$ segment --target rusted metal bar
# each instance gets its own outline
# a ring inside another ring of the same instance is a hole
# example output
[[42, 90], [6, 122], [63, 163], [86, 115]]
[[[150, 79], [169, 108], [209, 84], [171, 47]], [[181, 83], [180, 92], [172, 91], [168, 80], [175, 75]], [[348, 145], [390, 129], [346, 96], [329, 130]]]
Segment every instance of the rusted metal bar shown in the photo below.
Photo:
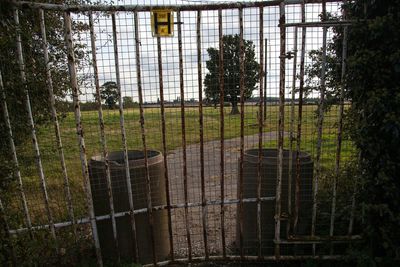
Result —
[[[301, 144], [302, 124], [303, 100], [305, 67], [305, 61], [306, 39], [306, 27], [302, 27], [301, 55], [300, 62], [299, 92], [298, 109], [297, 129], [296, 144], [296, 167], [295, 190], [295, 206], [293, 224], [293, 233], [296, 234], [297, 230], [299, 216], [300, 204], [300, 191], [301, 173], [300, 154]], [[305, 5], [306, 4], [302, 3], [301, 8], [301, 19], [303, 23], [305, 20]]]
[[218, 12], [219, 37], [219, 73], [220, 105], [220, 191], [221, 205], [220, 210], [221, 208], [221, 237], [223, 257], [226, 258], [226, 250], [225, 227], [225, 209], [224, 205], [225, 193], [225, 182], [224, 175], [225, 171], [224, 166], [225, 168], [224, 161], [225, 161], [224, 156], [224, 95], [224, 67], [223, 46], [224, 48], [223, 39], [223, 30], [222, 13], [222, 9], [219, 9]]
[[[185, 204], [179, 203], [181, 204], [174, 204], [170, 206], [164, 205], [157, 206], [153, 206], [152, 209], [154, 211], [164, 210], [169, 208], [174, 209], [181, 209], [185, 207]], [[55, 223], [55, 227], [60, 228], [67, 227], [72, 225], [72, 221], [67, 221], [65, 222]], [[223, 204], [226, 205], [237, 205], [240, 201], [237, 199], [226, 199]], [[211, 200], [206, 202], [206, 206], [218, 206], [222, 204], [220, 200]], [[9, 230], [10, 234], [14, 234], [28, 231], [28, 228], [18, 228], [20, 229], [15, 229]], [[125, 217], [129, 215], [131, 211], [126, 211], [122, 212], [118, 212], [114, 214], [116, 218], [121, 217]], [[242, 203], [255, 203], [259, 200], [256, 198], [244, 198]], [[90, 218], [83, 218], [76, 221], [77, 224], [85, 224], [90, 223]], [[110, 214], [106, 215], [96, 216], [96, 221], [107, 220], [105, 219], [110, 219]], [[41, 225], [32, 227], [32, 229], [38, 230], [43, 229], [48, 229], [50, 226], [47, 224]], [[260, 197], [261, 202], [267, 202], [274, 201], [276, 197]], [[144, 208], [140, 209], [136, 209], [133, 214], [140, 214], [147, 213], [148, 208]], [[200, 207], [204, 204], [201, 202], [195, 202], [193, 203], [188, 203], [187, 206], [190, 207]]]
[[[126, 132], [125, 128], [124, 119], [123, 100], [121, 87], [120, 74], [119, 62], [118, 49], [118, 43], [116, 25], [116, 20], [115, 13], [111, 13], [112, 23], [113, 36], [114, 52], [114, 59], [116, 75], [116, 80], [119, 98], [118, 100], [119, 104], [120, 125], [121, 131], [121, 135], [123, 147], [126, 178], [126, 182], [128, 190], [128, 197], [133, 199], [132, 192], [131, 181], [129, 164], [128, 151], [128, 147], [126, 137]], [[151, 213], [151, 201], [150, 180], [147, 159], [147, 150], [144, 143], [144, 156], [145, 170], [145, 174], [147, 178], [148, 186], [148, 201], [150, 201], [149, 208], [150, 213]], [[118, 241], [117, 236], [116, 225], [114, 235], [116, 248], [118, 249]], [[112, 195], [110, 195], [110, 208], [113, 204]], [[149, 213], [149, 223], [152, 224], [151, 216]], [[156, 246], [154, 244], [153, 248]], [[113, 213], [113, 209], [111, 213]]]
[[356, 193], [357, 191], [356, 186], [354, 186], [351, 201], [350, 216], [348, 228], [348, 235], [352, 235], [353, 231], [354, 219], [355, 213], [356, 197]]
[[288, 240], [293, 241], [344, 241], [361, 240], [363, 236], [359, 235], [354, 235], [350, 236], [346, 235], [342, 236], [332, 236], [328, 235], [330, 236], [293, 236], [288, 239]]
[[[315, 236], [316, 225], [316, 221], [318, 205], [318, 190], [319, 180], [321, 176], [321, 165], [322, 143], [323, 128], [324, 116], [325, 92], [325, 80], [326, 64], [327, 42], [327, 29], [325, 26], [323, 29], [322, 60], [321, 72], [320, 81], [320, 98], [318, 108], [319, 108], [317, 124], [317, 133], [316, 156], [315, 162], [316, 166], [315, 174], [313, 177], [313, 204], [312, 211], [311, 232], [311, 236]], [[323, 0], [322, 7], [322, 20], [326, 20], [326, 4]], [[315, 251], [316, 247], [314, 243], [313, 248], [313, 255], [315, 255]]]
[[244, 256], [244, 252], [243, 229], [243, 188], [244, 180], [243, 182], [244, 175], [243, 171], [244, 167], [244, 111], [245, 113], [244, 106], [244, 76], [245, 72], [244, 59], [244, 43], [243, 36], [244, 38], [243, 17], [243, 8], [239, 8], [239, 27], [240, 31], [239, 36], [240, 36], [239, 45], [239, 62], [240, 72], [239, 70], [240, 80], [239, 84], [240, 92], [240, 148], [239, 171], [239, 221], [240, 243], [240, 255], [242, 259]]
[[105, 134], [104, 127], [104, 122], [102, 108], [100, 93], [100, 87], [98, 75], [97, 57], [96, 52], [95, 36], [93, 24], [93, 17], [92, 12], [89, 12], [89, 22], [91, 43], [92, 61], [93, 69], [94, 73], [94, 77], [96, 92], [96, 101], [97, 105], [99, 122], [100, 132], [100, 139], [102, 146], [104, 162], [104, 167], [105, 167], [107, 187], [109, 200], [110, 210], [110, 216], [112, 223], [114, 242], [116, 246], [116, 250], [119, 258], [118, 244], [116, 227], [115, 214], [114, 210], [112, 190], [111, 183], [111, 178], [109, 165], [108, 152]]
[[209, 255], [207, 230], [208, 226], [207, 219], [207, 207], [206, 203], [207, 201], [205, 191], [205, 176], [204, 151], [204, 140], [203, 117], [203, 95], [202, 93], [203, 89], [202, 66], [201, 36], [201, 11], [198, 11], [197, 14], [196, 34], [197, 44], [197, 51], [198, 73], [198, 77], [199, 99], [199, 127], [200, 149], [200, 165], [201, 187], [202, 213], [202, 225], [204, 245], [205, 255], [206, 260], [208, 259]]
[[75, 240], [77, 240], [77, 236], [72, 198], [70, 190], [69, 177], [67, 171], [62, 141], [61, 138], [60, 129], [55, 106], [55, 100], [52, 80], [52, 76], [51, 72], [49, 59], [47, 38], [46, 34], [45, 21], [44, 11], [40, 8], [39, 12], [41, 32], [42, 37], [44, 58], [46, 69], [46, 79], [49, 96], [49, 98], [51, 113], [54, 126], [56, 140], [57, 146], [59, 152], [61, 168], [62, 170], [64, 182], [64, 189], [66, 198], [68, 213], [70, 219], [72, 223], [72, 227]]
[[[169, 188], [169, 184], [167, 156], [166, 132], [165, 112], [164, 99], [164, 91], [163, 78], [162, 55], [161, 41], [160, 37], [157, 37], [157, 43], [158, 61], [159, 83], [160, 105], [161, 118], [162, 134], [162, 142], [164, 161], [165, 168], [164, 169], [165, 182], [166, 186], [167, 204], [169, 207], [168, 212], [170, 217], [170, 204], [168, 204], [170, 196]], [[172, 228], [172, 223], [170, 220], [171, 226]]]
[[339, 103], [339, 109], [338, 128], [336, 149], [335, 168], [335, 174], [333, 178], [332, 193], [331, 213], [330, 224], [330, 234], [332, 237], [334, 233], [335, 215], [336, 209], [337, 187], [337, 181], [339, 177], [340, 173], [340, 165], [342, 144], [343, 126], [344, 103], [345, 77], [346, 71], [347, 49], [347, 35], [348, 27], [344, 27], [343, 30], [342, 53], [341, 80], [340, 94]]
[[351, 21], [327, 21], [309, 22], [290, 23], [287, 23], [282, 26], [287, 27], [327, 27], [344, 26], [348, 26], [352, 25], [355, 21], [349, 20]]
[[91, 225], [93, 238], [96, 252], [97, 263], [99, 266], [103, 266], [102, 256], [101, 251], [97, 229], [96, 219], [95, 217], [93, 205], [92, 195], [89, 177], [85, 143], [82, 124], [81, 117], [79, 94], [75, 61], [74, 45], [73, 43], [71, 23], [71, 17], [69, 12], [65, 12], [64, 15], [65, 38], [65, 42], [67, 47], [67, 52], [68, 66], [70, 78], [70, 83], [72, 91], [73, 102], [74, 106], [74, 112], [76, 127], [76, 131], [80, 153], [80, 157], [82, 173], [83, 177], [89, 216]]
[[[281, 258], [282, 261], [295, 261], [314, 260], [335, 261], [339, 261], [348, 260], [352, 259], [349, 255], [321, 255], [317, 256], [307, 255], [298, 255], [294, 256], [288, 255], [282, 255]], [[243, 259], [238, 256], [230, 255], [225, 258], [221, 256], [210, 256], [210, 260], [214, 262], [223, 263], [227, 260], [231, 261], [235, 261], [242, 260], [249, 263], [259, 263], [260, 261], [265, 262], [275, 262], [276, 260], [274, 256], [262, 256], [261, 259], [257, 256], [244, 256]], [[189, 261], [186, 259], [177, 259], [174, 261], [168, 261], [158, 262], [159, 266], [167, 266], [175, 264], [184, 264]], [[200, 263], [205, 261], [205, 257], [193, 257], [193, 263]], [[153, 265], [144, 265], [144, 267], [149, 267]]]
[[187, 164], [186, 141], [185, 111], [184, 88], [183, 60], [182, 41], [181, 16], [181, 12], [179, 11], [177, 12], [178, 32], [178, 43], [179, 65], [180, 88], [181, 108], [181, 119], [182, 141], [183, 168], [184, 197], [185, 205], [185, 220], [186, 232], [188, 247], [188, 251], [189, 263], [192, 257], [192, 251], [190, 230], [189, 225], [189, 213], [187, 205], [188, 201], [188, 185]]
[[[109, 12], [124, 11], [128, 11], [132, 12], [136, 11], [141, 12], [147, 12], [153, 9], [171, 9], [177, 11], [187, 11], [210, 10], [228, 9], [245, 8], [253, 8], [262, 7], [279, 6], [283, 1], [289, 5], [299, 4], [303, 2], [303, 0], [277, 0], [254, 2], [231, 2], [227, 3], [205, 4], [200, 5], [196, 4], [182, 5], [64, 5], [32, 2], [26, 1], [20, 1], [14, 0], [13, 4], [19, 8], [42, 9], [61, 11], [75, 12], [98, 11]], [[305, 0], [304, 3], [321, 3], [323, 0]], [[326, 2], [340, 2], [343, 0], [326, 0]]]
[[[142, 75], [141, 71], [140, 62], [140, 49], [139, 26], [139, 17], [137, 12], [134, 12], [135, 26], [135, 42], [137, 83], [139, 97], [140, 127], [142, 138], [144, 157], [145, 172], [146, 177], [147, 189], [147, 206], [152, 246], [153, 254], [153, 263], [157, 262], [155, 247], [154, 230], [154, 221], [152, 212], [151, 191], [149, 167], [147, 156], [147, 152], [146, 133], [144, 116], [143, 101]], [[171, 214], [170, 203], [169, 188], [168, 175], [168, 169], [165, 140], [165, 120], [163, 112], [163, 103], [162, 106], [163, 132], [163, 150], [164, 162], [165, 188], [167, 197], [168, 217], [168, 224], [169, 236], [171, 251], [170, 255], [172, 260], [174, 257], [173, 243], [172, 234]], [[158, 53], [159, 61], [159, 67], [162, 67], [161, 58], [161, 49]], [[161, 75], [160, 79], [160, 93], [162, 89], [162, 75]], [[157, 38], [157, 43], [159, 43], [159, 38]], [[137, 243], [136, 246], [136, 253], [138, 253], [137, 250]], [[161, 74], [163, 73], [161, 68]]]
[[[283, 156], [284, 134], [284, 116], [285, 94], [285, 71], [286, 49], [286, 28], [282, 26], [285, 22], [285, 4], [283, 1], [280, 5], [280, 18], [279, 22], [281, 26], [280, 27], [280, 77], [279, 100], [279, 118], [278, 145], [278, 162], [277, 175], [276, 190], [275, 221], [275, 241], [278, 242], [280, 241], [281, 216], [281, 189], [282, 185], [283, 165]], [[275, 243], [275, 255], [276, 259], [280, 259], [280, 247], [279, 243]]]
[[[258, 145], [258, 157], [257, 180], [257, 226], [258, 252], [258, 256], [261, 257], [262, 253], [262, 244], [261, 221], [261, 196], [262, 164], [262, 158], [263, 154], [262, 151], [263, 141], [262, 143], [264, 121], [263, 118], [263, 105], [264, 101], [263, 96], [263, 87], [264, 71], [263, 64], [259, 64], [259, 107], [258, 122], [259, 126]], [[263, 44], [264, 40], [264, 11], [263, 7], [259, 7], [259, 32], [260, 58], [260, 62], [263, 62], [264, 58]]]
[[7, 103], [6, 100], [6, 96], [2, 76], [1, 69], [0, 71], [0, 88], [2, 101], [1, 102], [3, 113], [6, 128], [8, 134], [9, 144], [11, 151], [13, 160], [14, 168], [14, 172], [17, 179], [18, 184], [18, 188], [21, 198], [24, 213], [24, 217], [27, 228], [29, 231], [32, 238], [32, 235], [31, 231], [32, 225], [28, 206], [23, 186], [23, 183], [20, 171], [19, 165], [14, 139], [13, 133], [10, 120]]
[[363, 236], [357, 235], [350, 236], [346, 235], [347, 236], [332, 236], [324, 237], [324, 236], [311, 238], [308, 236], [302, 237], [304, 236], [298, 236], [289, 238], [285, 240], [281, 239], [280, 244], [292, 244], [296, 245], [301, 244], [322, 244], [331, 243], [329, 244], [336, 243], [348, 243], [356, 241], [361, 241]]
[[[293, 62], [292, 85], [291, 93], [291, 97], [290, 108], [291, 106], [290, 114], [290, 118], [289, 141], [289, 155], [288, 178], [288, 212], [289, 218], [292, 218], [292, 194], [293, 160], [293, 148], [294, 134], [295, 112], [295, 92], [296, 88], [297, 60], [297, 49], [298, 29], [299, 28], [295, 27], [294, 32], [294, 39]], [[286, 236], [290, 236], [291, 220], [287, 220]]]
[[[264, 109], [263, 118], [264, 122], [266, 121], [267, 109], [267, 87], [268, 69], [268, 65], [267, 67], [268, 59], [268, 39], [266, 38], [264, 42], [265, 42], [264, 47], [265, 45], [265, 53], [264, 66], [265, 70], [264, 85], [264, 96], [263, 94], [264, 102]], [[261, 48], [261, 43], [260, 46]], [[261, 60], [260, 62], [262, 62]]]
[[18, 61], [21, 79], [24, 87], [26, 112], [28, 116], [28, 121], [31, 132], [31, 136], [33, 147], [35, 153], [36, 163], [40, 180], [40, 184], [44, 199], [44, 201], [47, 218], [49, 222], [51, 234], [56, 246], [55, 245], [57, 253], [59, 252], [58, 249], [57, 239], [54, 225], [53, 216], [50, 208], [45, 176], [44, 173], [42, 163], [41, 156], [36, 133], [36, 129], [31, 108], [30, 97], [26, 78], [24, 57], [22, 49], [21, 32], [19, 21], [19, 9], [14, 9], [14, 22], [17, 28], [16, 38], [17, 52]]

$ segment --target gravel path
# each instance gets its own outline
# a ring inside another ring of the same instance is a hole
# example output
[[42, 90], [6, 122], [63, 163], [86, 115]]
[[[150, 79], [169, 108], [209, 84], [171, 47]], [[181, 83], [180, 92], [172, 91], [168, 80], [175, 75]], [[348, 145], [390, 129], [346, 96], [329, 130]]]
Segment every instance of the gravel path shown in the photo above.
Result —
[[[214, 200], [220, 200], [220, 140], [204, 142], [205, 186], [205, 194], [207, 201]], [[238, 160], [240, 155], [240, 137], [236, 138], [225, 140], [224, 158], [225, 168], [225, 199], [235, 199], [237, 192]], [[188, 197], [188, 203], [201, 202], [201, 179], [200, 144], [191, 144], [186, 147], [187, 157]], [[170, 182], [171, 200], [172, 204], [184, 203], [183, 162], [183, 149], [179, 148], [168, 154], [168, 170]], [[221, 252], [221, 236], [220, 205], [207, 207], [207, 225], [208, 243], [210, 254], [215, 254]], [[172, 220], [174, 240], [175, 255], [184, 257], [187, 253], [187, 242], [184, 209], [176, 209], [172, 211]], [[202, 230], [202, 226], [201, 207], [191, 207], [189, 210], [189, 226], [191, 237], [192, 251], [192, 255], [204, 255], [204, 246]], [[225, 219], [226, 243], [229, 247], [235, 240], [236, 218], [236, 205], [227, 205], [225, 212]], [[245, 149], [253, 148], [258, 146], [258, 134], [243, 137], [244, 139]], [[263, 134], [263, 142], [266, 142], [277, 139], [278, 132], [268, 132]]]

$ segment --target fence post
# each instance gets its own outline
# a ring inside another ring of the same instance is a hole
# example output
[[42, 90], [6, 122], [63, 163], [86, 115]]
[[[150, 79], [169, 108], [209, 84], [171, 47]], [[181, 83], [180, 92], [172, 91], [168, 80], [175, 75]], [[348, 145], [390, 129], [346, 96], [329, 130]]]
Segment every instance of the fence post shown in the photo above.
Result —
[[[301, 176], [300, 151], [301, 147], [302, 127], [303, 103], [303, 99], [305, 67], [306, 30], [306, 27], [302, 27], [301, 51], [300, 64], [299, 90], [299, 97], [298, 112], [297, 125], [296, 148], [296, 166], [295, 189], [295, 206], [293, 224], [293, 233], [296, 234], [297, 232], [299, 215], [300, 207], [300, 188]], [[305, 21], [305, 3], [303, 2], [301, 6], [301, 20], [303, 24]]]
[[226, 257], [226, 249], [225, 226], [225, 209], [224, 205], [225, 197], [225, 178], [224, 150], [224, 115], [224, 67], [223, 46], [223, 30], [222, 13], [222, 9], [218, 9], [218, 17], [219, 39], [219, 75], [220, 103], [220, 182], [221, 216], [221, 237], [223, 256], [224, 260]]
[[43, 194], [45, 205], [46, 212], [50, 227], [51, 234], [53, 239], [55, 243], [57, 254], [59, 253], [56, 234], [54, 225], [53, 216], [49, 204], [49, 199], [47, 190], [46, 179], [44, 174], [40, 151], [36, 133], [36, 129], [33, 117], [31, 105], [29, 92], [26, 78], [24, 57], [22, 49], [22, 45], [20, 29], [19, 16], [19, 9], [14, 9], [14, 22], [17, 28], [16, 40], [18, 61], [21, 79], [24, 87], [25, 99], [25, 103], [26, 109], [28, 116], [28, 121], [31, 133], [32, 142], [35, 154], [36, 162], [37, 167], [40, 180], [41, 189]]
[[239, 64], [240, 72], [239, 70], [240, 80], [239, 84], [240, 92], [240, 143], [239, 174], [239, 220], [240, 242], [240, 254], [242, 261], [244, 258], [243, 223], [243, 187], [244, 181], [243, 182], [244, 157], [244, 111], [245, 113], [244, 104], [244, 93], [245, 89], [244, 80], [245, 71], [244, 52], [244, 43], [243, 36], [244, 38], [243, 15], [243, 9], [241, 6], [239, 9], [239, 38], [240, 36], [239, 45]]
[[26, 224], [31, 238], [33, 238], [32, 231], [32, 225], [29, 210], [27, 203], [26, 196], [24, 191], [22, 178], [21, 176], [19, 164], [14, 141], [13, 133], [11, 125], [10, 120], [7, 103], [6, 100], [6, 96], [4, 87], [3, 82], [1, 70], [0, 71], [0, 88], [2, 101], [1, 102], [4, 118], [5, 124], [7, 129], [9, 145], [10, 146], [12, 155], [15, 172], [16, 177], [18, 182], [18, 189], [20, 193], [25, 219]]
[[69, 11], [64, 13], [65, 40], [67, 51], [68, 66], [70, 78], [70, 83], [72, 91], [73, 102], [74, 106], [74, 112], [76, 127], [76, 132], [79, 146], [81, 166], [84, 183], [86, 198], [92, 231], [98, 266], [103, 266], [103, 263], [101, 251], [98, 234], [96, 220], [94, 212], [92, 195], [89, 177], [87, 160], [85, 143], [81, 118], [80, 102], [79, 97], [79, 91], [76, 71], [74, 47], [72, 34], [71, 19]]
[[257, 180], [257, 228], [258, 250], [258, 257], [261, 258], [262, 254], [262, 237], [261, 228], [262, 230], [261, 221], [261, 192], [262, 170], [262, 161], [263, 155], [262, 151], [263, 141], [262, 143], [264, 122], [263, 107], [264, 102], [263, 97], [263, 89], [264, 69], [262, 64], [264, 57], [264, 53], [263, 49], [264, 45], [264, 22], [263, 24], [264, 16], [264, 11], [263, 7], [259, 7], [259, 30], [260, 60], [261, 64], [259, 64], [259, 107], [258, 122], [259, 126], [258, 133], [258, 157]]
[[285, 3], [281, 1], [280, 8], [280, 18], [279, 22], [280, 28], [280, 71], [279, 94], [279, 126], [278, 139], [278, 158], [277, 175], [276, 190], [275, 221], [275, 258], [278, 260], [280, 257], [280, 246], [281, 210], [281, 189], [282, 185], [283, 165], [284, 128], [284, 116], [285, 94], [285, 71], [286, 49], [286, 29], [284, 25], [285, 23]]
[[294, 133], [295, 111], [295, 92], [296, 88], [297, 54], [297, 49], [298, 29], [297, 25], [294, 29], [294, 40], [293, 61], [292, 84], [291, 92], [290, 111], [290, 118], [289, 141], [289, 154], [288, 177], [288, 216], [286, 232], [286, 236], [289, 237], [291, 225], [292, 213], [292, 185], [293, 163], [293, 149]]
[[[318, 184], [321, 177], [321, 164], [322, 142], [323, 129], [324, 115], [325, 93], [325, 81], [326, 63], [327, 41], [327, 27], [323, 27], [323, 34], [322, 57], [321, 75], [320, 82], [320, 98], [318, 108], [319, 108], [317, 126], [317, 133], [316, 156], [316, 161], [315, 159], [316, 167], [315, 174], [313, 178], [313, 201], [312, 214], [311, 237], [315, 236], [316, 226], [316, 222], [318, 203]], [[322, 3], [322, 20], [325, 21], [326, 19], [326, 4], [324, 0]], [[313, 256], [316, 252], [316, 246], [317, 245], [313, 244]]]
[[55, 100], [53, 87], [52, 76], [51, 72], [49, 59], [47, 38], [46, 31], [45, 22], [45, 18], [43, 9], [39, 9], [40, 23], [42, 39], [43, 46], [44, 58], [46, 69], [46, 79], [49, 96], [49, 100], [50, 104], [51, 112], [53, 122], [57, 146], [59, 153], [60, 158], [60, 162], [64, 180], [64, 188], [69, 216], [72, 223], [72, 225], [75, 242], [77, 241], [76, 223], [72, 201], [72, 195], [71, 197], [69, 178], [65, 161], [64, 151], [62, 142], [61, 137], [59, 124], [57, 116], [57, 112], [55, 106]]

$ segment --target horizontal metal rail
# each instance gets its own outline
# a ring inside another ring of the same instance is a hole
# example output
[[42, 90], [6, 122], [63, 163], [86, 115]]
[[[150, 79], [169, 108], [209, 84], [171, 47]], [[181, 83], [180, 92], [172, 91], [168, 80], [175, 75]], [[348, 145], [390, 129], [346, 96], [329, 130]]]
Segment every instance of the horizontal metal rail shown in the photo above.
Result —
[[[223, 203], [219, 200], [207, 201], [206, 204], [208, 206], [214, 206], [224, 204], [232, 205], [237, 204], [241, 201], [238, 199], [227, 199]], [[151, 209], [154, 211], [167, 209], [169, 208], [174, 209], [185, 208], [186, 204], [171, 204], [170, 206], [166, 205], [155, 206]], [[67, 221], [65, 222], [55, 223], [53, 227], [58, 228], [67, 227], [72, 225], [72, 221]], [[30, 230], [27, 228], [18, 228], [20, 229], [15, 229], [9, 230], [10, 234], [16, 234]], [[125, 211], [121, 212], [115, 213], [115, 218], [131, 215], [131, 211]], [[84, 218], [76, 220], [75, 224], [83, 224], [90, 223], [90, 218]], [[44, 225], [34, 226], [30, 229], [36, 230], [47, 229], [51, 226], [46, 224]], [[195, 202], [191, 203], [187, 203], [187, 207], [200, 207], [204, 204], [201, 202]], [[106, 220], [111, 218], [109, 214], [107, 215], [97, 216], [95, 217], [96, 221]], [[258, 201], [257, 198], [244, 198], [242, 203], [254, 203]], [[275, 197], [261, 197], [259, 201], [263, 202], [271, 201], [275, 200]], [[139, 214], [148, 212], [148, 208], [143, 208], [141, 209], [134, 210], [134, 214]]]
[[[305, 255], [298, 255], [294, 256], [288, 255], [283, 255], [279, 258], [284, 261], [290, 261], [313, 260], [330, 260], [334, 261], [341, 260], [351, 259], [351, 256], [339, 255], [321, 255], [317, 256]], [[243, 260], [249, 262], [277, 261], [276, 260], [275, 256], [264, 256], [260, 257], [256, 256], [243, 256]], [[227, 255], [226, 257], [218, 256], [210, 256], [209, 259], [214, 262], [230, 260], [228, 261], [240, 261], [242, 257], [233, 255]], [[176, 263], [177, 264], [187, 263], [189, 261], [186, 259], [179, 259], [172, 261], [168, 261], [158, 262], [158, 266], [165, 266]], [[193, 257], [192, 260], [193, 263], [204, 262], [206, 257]], [[150, 264], [148, 265], [142, 265], [145, 267], [154, 266]]]
[[285, 23], [281, 26], [286, 27], [326, 27], [345, 26], [349, 26], [353, 24], [354, 24], [355, 21], [347, 20], [345, 21], [325, 21], [307, 22], [289, 23]]
[[[172, 9], [176, 11], [187, 11], [210, 10], [245, 8], [263, 7], [274, 6], [278, 6], [283, 2], [287, 5], [293, 5], [300, 4], [304, 2], [307, 4], [315, 4], [322, 3], [322, 0], [285, 0], [287, 1], [279, 0], [272, 0], [274, 1], [251, 2], [222, 3], [210, 4], [205, 4], [173, 5], [64, 5], [32, 2], [28, 1], [14, 1], [13, 4], [19, 8], [40, 9], [59, 11], [77, 12], [96, 11], [112, 12], [113, 11], [150, 11], [154, 9]], [[339, 0], [328, 0], [325, 2], [343, 2]]]

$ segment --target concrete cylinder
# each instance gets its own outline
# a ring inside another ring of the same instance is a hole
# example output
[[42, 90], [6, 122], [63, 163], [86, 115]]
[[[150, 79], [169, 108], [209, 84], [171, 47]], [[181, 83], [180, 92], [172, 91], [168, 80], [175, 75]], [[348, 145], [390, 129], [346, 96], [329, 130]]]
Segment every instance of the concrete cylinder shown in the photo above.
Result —
[[[312, 185], [313, 169], [313, 162], [310, 155], [304, 152], [300, 152], [300, 207], [298, 229], [297, 234], [309, 234], [311, 230]], [[274, 197], [276, 194], [276, 187], [278, 163], [278, 149], [262, 149], [261, 172], [261, 197]], [[243, 170], [243, 198], [257, 198], [258, 158], [259, 149], [250, 149], [245, 151], [244, 155]], [[247, 254], [255, 254], [258, 246], [257, 231], [257, 203], [243, 203], [243, 235], [244, 247]], [[262, 202], [261, 207], [261, 227], [262, 251], [264, 255], [273, 254], [273, 242], [275, 230], [275, 200], [272, 201]], [[281, 195], [281, 209], [283, 217], [288, 214], [289, 156], [289, 150], [284, 150], [283, 157], [283, 169]], [[297, 160], [295, 151], [293, 151], [292, 158], [292, 202], [292, 211], [294, 211], [295, 203], [295, 192], [296, 164]], [[286, 221], [281, 221], [281, 234], [282, 238], [286, 238]], [[236, 245], [239, 246], [239, 229], [237, 226], [237, 232]], [[239, 194], [240, 182], [238, 178], [238, 198]]]
[[[110, 215], [110, 209], [106, 179], [106, 174], [103, 156], [93, 156], [89, 163], [89, 170], [95, 216]], [[130, 211], [129, 203], [124, 160], [124, 153], [121, 151], [109, 153], [109, 165], [111, 177], [115, 213]], [[147, 189], [143, 151], [133, 150], [128, 152], [129, 167], [134, 206], [135, 210], [145, 208], [147, 208], [147, 200], [146, 195]], [[151, 198], [152, 206], [166, 205], [166, 197], [164, 173], [164, 164], [162, 155], [159, 151], [147, 150], [149, 171], [151, 183]], [[153, 257], [149, 223], [148, 222], [148, 213], [135, 214], [136, 229], [139, 258], [139, 262], [144, 264], [153, 262]], [[153, 211], [155, 245], [156, 249], [157, 260], [160, 261], [167, 259], [170, 251], [168, 236], [168, 219], [166, 210]], [[132, 261], [135, 247], [135, 241], [132, 233], [130, 215], [116, 218], [118, 239], [119, 247], [118, 251], [122, 260]], [[103, 256], [105, 260], [115, 261], [118, 255], [114, 243], [111, 219], [97, 221], [99, 237]]]

